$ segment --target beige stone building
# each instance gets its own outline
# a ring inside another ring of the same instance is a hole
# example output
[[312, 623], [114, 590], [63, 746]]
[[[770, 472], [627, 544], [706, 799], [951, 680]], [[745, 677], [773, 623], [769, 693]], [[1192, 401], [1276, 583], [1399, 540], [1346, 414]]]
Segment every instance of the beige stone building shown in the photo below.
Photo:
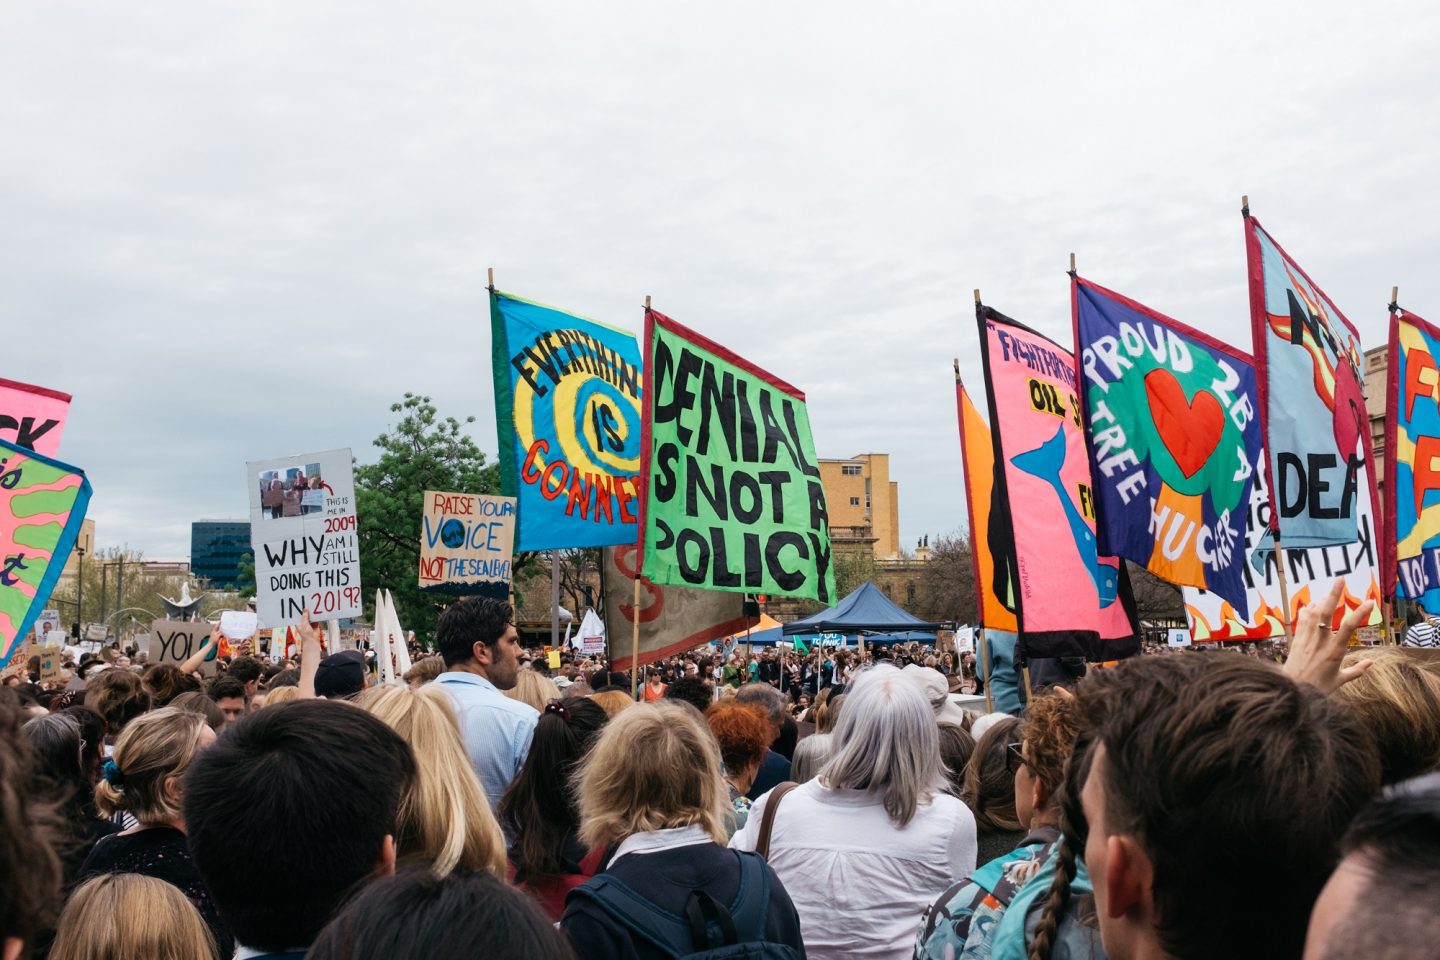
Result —
[[857, 455], [847, 459], [819, 459], [819, 467], [826, 497], [832, 546], [836, 550], [869, 548], [876, 560], [896, 560], [900, 558], [898, 510], [898, 484], [889, 478], [889, 454], [870, 453]]
[[1370, 422], [1373, 454], [1377, 486], [1383, 490], [1386, 397], [1388, 368], [1388, 345], [1368, 349], [1364, 355], [1364, 388], [1367, 412]]

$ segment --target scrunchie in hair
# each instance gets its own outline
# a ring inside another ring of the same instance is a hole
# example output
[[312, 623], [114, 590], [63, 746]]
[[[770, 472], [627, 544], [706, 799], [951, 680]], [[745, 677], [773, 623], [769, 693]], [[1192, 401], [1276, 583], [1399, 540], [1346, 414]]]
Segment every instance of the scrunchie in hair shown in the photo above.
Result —
[[553, 713], [559, 715], [568, 726], [571, 722], [571, 715], [566, 705], [560, 700], [551, 700], [544, 708], [544, 713]]
[[117, 788], [123, 788], [125, 780], [123, 773], [113, 759], [107, 759], [102, 769], [102, 775], [105, 781]]

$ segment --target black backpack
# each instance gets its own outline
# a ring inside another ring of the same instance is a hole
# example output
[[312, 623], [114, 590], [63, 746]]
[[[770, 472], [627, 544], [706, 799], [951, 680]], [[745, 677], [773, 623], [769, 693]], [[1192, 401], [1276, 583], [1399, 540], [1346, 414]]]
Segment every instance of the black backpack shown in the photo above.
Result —
[[764, 940], [770, 895], [770, 883], [763, 858], [753, 853], [735, 851], [741, 866], [740, 886], [734, 903], [727, 909], [702, 890], [691, 891], [683, 917], [663, 910], [609, 874], [597, 875], [569, 895], [589, 897], [637, 938], [642, 939], [676, 960], [797, 960], [802, 955], [791, 946]]

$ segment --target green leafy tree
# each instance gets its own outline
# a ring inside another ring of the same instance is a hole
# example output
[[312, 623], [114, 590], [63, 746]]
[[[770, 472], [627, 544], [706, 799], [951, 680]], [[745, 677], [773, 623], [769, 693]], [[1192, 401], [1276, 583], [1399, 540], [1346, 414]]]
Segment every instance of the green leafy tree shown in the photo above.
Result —
[[835, 595], [827, 605], [822, 605], [816, 609], [831, 605], [855, 590], [867, 581], [875, 581], [879, 578], [880, 567], [868, 545], [859, 549], [844, 549], [832, 551], [832, 561], [835, 579]]
[[[105, 623], [113, 635], [126, 636], [148, 630], [150, 621], [164, 617], [163, 596], [176, 597], [189, 575], [147, 564], [141, 552], [127, 548], [111, 547], [85, 557], [82, 564], [77, 557], [72, 574], [61, 578], [48, 605], [60, 611], [62, 627], [69, 632], [73, 623]], [[202, 615], [213, 609], [218, 595], [202, 605]], [[76, 610], [83, 594], [84, 611]], [[80, 580], [83, 574], [83, 591]]]
[[453, 417], [440, 418], [430, 397], [408, 393], [389, 409], [402, 419], [373, 442], [380, 453], [377, 462], [355, 466], [355, 477], [362, 584], [367, 612], [372, 614], [374, 590], [382, 588], [391, 590], [402, 625], [428, 643], [439, 614], [452, 598], [420, 591], [418, 584], [419, 557], [424, 490], [487, 494], [498, 493], [498, 469], [489, 463], [465, 428], [476, 419], [469, 416], [463, 423]]
[[237, 575], [236, 590], [241, 598], [253, 598], [256, 594], [255, 563], [253, 550], [247, 549], [241, 557], [237, 564]]

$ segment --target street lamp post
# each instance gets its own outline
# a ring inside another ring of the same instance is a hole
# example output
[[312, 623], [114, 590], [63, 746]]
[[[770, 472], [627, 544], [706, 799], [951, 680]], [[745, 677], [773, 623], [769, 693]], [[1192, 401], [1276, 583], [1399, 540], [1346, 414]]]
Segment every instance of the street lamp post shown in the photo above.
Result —
[[83, 593], [85, 548], [77, 546], [76, 551], [79, 557], [78, 571], [77, 604], [75, 626], [75, 632], [78, 638], [80, 624], [83, 619]]

